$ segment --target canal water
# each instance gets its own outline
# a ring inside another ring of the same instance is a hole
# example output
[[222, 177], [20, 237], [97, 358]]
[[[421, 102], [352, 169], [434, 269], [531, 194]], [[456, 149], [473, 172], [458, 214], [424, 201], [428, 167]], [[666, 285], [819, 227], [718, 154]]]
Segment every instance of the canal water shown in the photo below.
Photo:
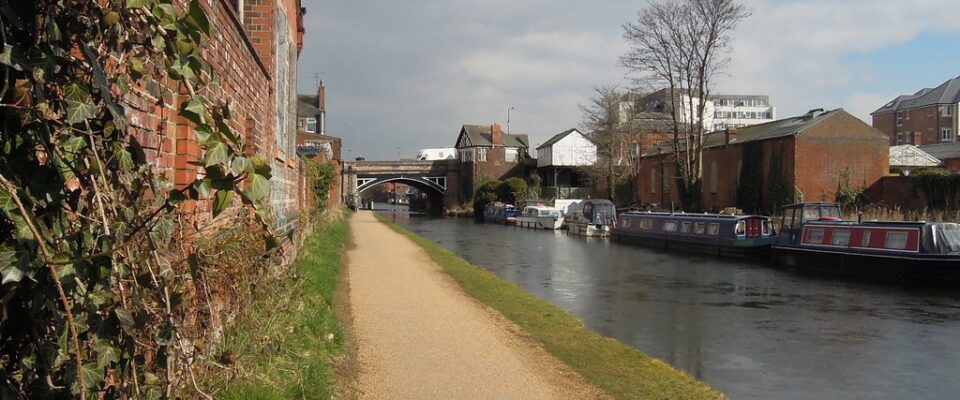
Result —
[[468, 219], [430, 218], [403, 213], [385, 213], [395, 221], [445, 247], [473, 263], [580, 317], [588, 327], [683, 369], [734, 399], [949, 399], [960, 398], [960, 292], [947, 290], [917, 290], [813, 277], [753, 263], [657, 251], [604, 239], [569, 236], [564, 232], [538, 231], [472, 222]]

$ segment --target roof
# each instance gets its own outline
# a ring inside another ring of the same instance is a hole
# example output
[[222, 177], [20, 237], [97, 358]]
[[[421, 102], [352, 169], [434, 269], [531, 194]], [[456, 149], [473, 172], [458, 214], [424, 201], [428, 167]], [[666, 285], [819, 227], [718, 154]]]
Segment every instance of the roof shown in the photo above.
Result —
[[[830, 111], [819, 109], [810, 110], [806, 114], [770, 122], [742, 127], [736, 130], [736, 138], [731, 142], [737, 144], [797, 135], [805, 129], [837, 114], [846, 113], [841, 107]], [[704, 148], [718, 147], [724, 145], [726, 131], [716, 131], [704, 134]], [[661, 152], [672, 152], [670, 143], [665, 144], [661, 143], [650, 148], [643, 156], [649, 156], [656, 155]]]
[[941, 143], [935, 144], [918, 146], [918, 149], [940, 160], [956, 159], [960, 157], [960, 143]]
[[542, 144], [537, 147], [538, 150], [542, 148], [551, 146], [561, 140], [568, 135], [574, 132], [580, 133], [584, 138], [589, 139], [575, 128], [571, 128], [552, 137]]
[[314, 117], [322, 113], [318, 108], [302, 100], [298, 99], [297, 104], [297, 117]]
[[[480, 125], [465, 125], [462, 126], [460, 136], [466, 135], [472, 146], [488, 146], [492, 145], [490, 126]], [[503, 146], [512, 147], [529, 147], [529, 139], [527, 134], [509, 134], [503, 133], [501, 137]], [[459, 144], [459, 136], [458, 141]]]
[[891, 168], [902, 167], [931, 167], [940, 165], [941, 161], [935, 157], [912, 145], [911, 144], [891, 146], [889, 149], [889, 163]]
[[939, 104], [951, 104], [960, 103], [960, 75], [958, 77], [948, 80], [935, 88], [925, 88], [911, 95], [902, 95], [895, 98], [872, 113], [871, 115], [916, 108]]

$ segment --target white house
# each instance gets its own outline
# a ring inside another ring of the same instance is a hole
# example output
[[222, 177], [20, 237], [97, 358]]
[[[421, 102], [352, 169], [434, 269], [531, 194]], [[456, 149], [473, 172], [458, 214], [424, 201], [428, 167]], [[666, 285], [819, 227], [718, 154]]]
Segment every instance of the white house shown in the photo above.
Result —
[[537, 147], [537, 162], [538, 172], [543, 181], [543, 186], [555, 193], [547, 193], [548, 197], [563, 198], [583, 198], [590, 194], [583, 187], [588, 186], [584, 176], [578, 168], [594, 165], [597, 161], [597, 152], [596, 145], [581, 132], [576, 129], [570, 129], [556, 135]]
[[552, 137], [537, 148], [537, 168], [550, 167], [576, 167], [594, 165], [597, 161], [597, 156], [596, 145], [592, 142], [582, 133], [576, 129], [570, 129]]

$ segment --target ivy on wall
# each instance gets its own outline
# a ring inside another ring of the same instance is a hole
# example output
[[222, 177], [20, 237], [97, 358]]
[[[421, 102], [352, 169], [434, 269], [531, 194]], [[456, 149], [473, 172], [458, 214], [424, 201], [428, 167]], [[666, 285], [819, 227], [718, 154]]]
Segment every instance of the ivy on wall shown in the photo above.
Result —
[[941, 169], [927, 169], [919, 172], [911, 176], [915, 186], [919, 188], [924, 192], [927, 203], [931, 208], [940, 210], [949, 209], [956, 209], [960, 208], [960, 174], [951, 172]]
[[[195, 390], [189, 397], [205, 396], [195, 384], [194, 365], [205, 357], [203, 329], [183, 329], [197, 324], [196, 302], [210, 297], [205, 257], [180, 236], [185, 231], [200, 229], [184, 217], [182, 206], [197, 201], [209, 201], [214, 218], [240, 201], [252, 209], [269, 245], [274, 244], [261, 202], [269, 192], [270, 169], [263, 158], [243, 155], [241, 137], [225, 123], [231, 116], [229, 106], [205, 97], [210, 75], [200, 53], [201, 42], [214, 31], [198, 0], [189, 1], [184, 10], [171, 0], [38, 0], [0, 2], [0, 193], [0, 306], [0, 398], [182, 398], [184, 390]], [[191, 124], [194, 137], [203, 147], [203, 157], [191, 163], [204, 171], [192, 184], [175, 188], [153, 168], [126, 119], [124, 99], [133, 89], [150, 86], [175, 88], [157, 97], [171, 105]]]
[[738, 180], [736, 202], [737, 207], [747, 212], [758, 212], [763, 209], [762, 200], [763, 160], [763, 147], [761, 142], [747, 142], [742, 144], [741, 143], [742, 153], [741, 159], [742, 161], [740, 173]]

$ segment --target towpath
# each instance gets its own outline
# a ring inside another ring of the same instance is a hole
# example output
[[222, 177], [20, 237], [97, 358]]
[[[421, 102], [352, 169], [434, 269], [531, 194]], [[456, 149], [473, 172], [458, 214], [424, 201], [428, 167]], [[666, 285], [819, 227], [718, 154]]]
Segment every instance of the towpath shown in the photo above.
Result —
[[604, 398], [604, 394], [524, 335], [520, 329], [501, 315], [468, 295], [432, 261], [419, 246], [376, 220], [370, 212], [359, 212], [350, 217], [355, 246], [348, 254], [349, 297], [359, 370], [357, 388], [362, 399], [583, 399]]

